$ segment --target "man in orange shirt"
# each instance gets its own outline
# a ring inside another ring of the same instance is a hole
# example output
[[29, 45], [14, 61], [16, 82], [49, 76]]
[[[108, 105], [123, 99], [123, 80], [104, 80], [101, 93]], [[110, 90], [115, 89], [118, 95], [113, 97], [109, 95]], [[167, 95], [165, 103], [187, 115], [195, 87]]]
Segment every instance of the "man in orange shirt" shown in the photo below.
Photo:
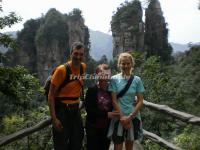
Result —
[[[48, 102], [53, 125], [53, 132], [54, 150], [80, 150], [82, 145], [82, 140], [84, 135], [84, 131], [83, 129], [81, 116], [79, 108], [80, 99], [79, 98], [81, 95], [81, 89], [83, 82], [81, 79], [70, 82], [60, 89], [60, 84], [61, 86], [67, 74], [67, 68], [63, 65], [59, 65], [56, 69], [52, 77], [51, 82], [50, 89], [48, 97]], [[81, 66], [84, 74], [86, 70], [86, 64], [82, 63], [84, 55], [84, 46], [81, 42], [76, 42], [72, 44], [71, 53], [71, 61], [67, 62], [71, 70], [71, 75], [76, 76], [80, 75]]]

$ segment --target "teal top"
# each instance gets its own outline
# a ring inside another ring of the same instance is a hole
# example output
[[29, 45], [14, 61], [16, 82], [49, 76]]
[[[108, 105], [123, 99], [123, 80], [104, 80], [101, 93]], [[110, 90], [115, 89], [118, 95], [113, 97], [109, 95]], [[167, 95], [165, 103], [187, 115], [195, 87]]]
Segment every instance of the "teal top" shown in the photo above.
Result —
[[[136, 76], [134, 76], [134, 78], [129, 88], [125, 94], [120, 98], [117, 100], [118, 106], [119, 104], [120, 109], [123, 113], [123, 114], [127, 116], [134, 111], [135, 105], [133, 104], [137, 101], [135, 99], [136, 93], [141, 93], [145, 91], [143, 84], [140, 77]], [[128, 79], [123, 78], [121, 73], [113, 76], [112, 75], [111, 80], [109, 86], [109, 91], [119, 93], [126, 85], [128, 81]], [[108, 132], [107, 137], [112, 139], [112, 137], [114, 130], [115, 123], [117, 123], [118, 121], [117, 134], [119, 136], [123, 136], [124, 130], [122, 125], [118, 120], [118, 118], [113, 118], [111, 120]], [[126, 139], [132, 141], [135, 139], [134, 134], [133, 122], [131, 120], [131, 128], [128, 130]], [[143, 135], [142, 125], [140, 113], [139, 111], [136, 117], [140, 120], [140, 125], [138, 133], [138, 138], [141, 142]]]
[[[141, 93], [145, 91], [143, 84], [140, 77], [136, 76], [134, 76], [134, 78], [129, 88], [125, 94], [117, 100], [117, 102], [120, 108], [124, 115], [128, 115], [134, 111], [134, 104], [136, 101], [135, 99], [136, 93]], [[114, 92], [119, 93], [126, 85], [128, 81], [128, 79], [123, 78], [121, 73], [116, 75], [115, 75], [111, 77], [111, 79], [108, 90], [112, 92]]]

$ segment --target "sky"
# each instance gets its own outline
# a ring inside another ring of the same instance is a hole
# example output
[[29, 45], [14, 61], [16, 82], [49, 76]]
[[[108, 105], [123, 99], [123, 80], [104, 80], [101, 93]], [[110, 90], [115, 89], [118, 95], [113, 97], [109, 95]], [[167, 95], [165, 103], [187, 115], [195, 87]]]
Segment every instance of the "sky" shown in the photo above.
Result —
[[[55, 8], [62, 13], [67, 13], [71, 12], [75, 8], [79, 8], [82, 12], [82, 14], [85, 20], [85, 25], [89, 28], [95, 31], [100, 31], [106, 33], [111, 34], [110, 28], [110, 24], [111, 18], [113, 14], [117, 9], [125, 0], [0, 0], [2, 4], [3, 10], [4, 15], [6, 15], [10, 12], [13, 11], [24, 19], [19, 23], [14, 25], [10, 28], [6, 28], [2, 30], [2, 32], [9, 31], [14, 31], [21, 30], [25, 22], [30, 19], [35, 19], [46, 13], [50, 8]], [[195, 43], [200, 41], [200, 10], [198, 10], [198, 6], [199, 0], [160, 0], [161, 6], [166, 23], [168, 23], [169, 35], [169, 42], [174, 42], [182, 44], [187, 44], [190, 42]], [[131, 1], [127, 0], [125, 1]]]

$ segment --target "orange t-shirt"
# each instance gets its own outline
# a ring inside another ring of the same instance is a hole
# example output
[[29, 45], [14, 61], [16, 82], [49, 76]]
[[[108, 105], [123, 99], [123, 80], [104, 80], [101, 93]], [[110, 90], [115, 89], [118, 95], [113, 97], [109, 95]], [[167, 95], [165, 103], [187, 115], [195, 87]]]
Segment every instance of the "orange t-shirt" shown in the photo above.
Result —
[[[80, 97], [81, 93], [81, 84], [84, 85], [83, 84], [83, 80], [76, 80], [67, 84], [62, 88], [57, 96], [60, 97]], [[66, 71], [67, 71], [65, 66], [63, 65], [61, 65], [57, 67], [52, 77], [51, 82], [51, 83], [57, 87], [61, 85], [63, 82], [66, 76]], [[75, 68], [71, 65], [71, 61], [69, 61], [68, 64], [70, 65], [72, 74], [70, 75], [80, 75], [80, 68]], [[78, 103], [81, 101], [77, 100], [62, 100], [62, 102], [68, 104], [73, 104]], [[83, 69], [83, 73], [87, 72], [86, 71], [86, 64], [82, 63]], [[81, 83], [80, 85], [80, 81]]]

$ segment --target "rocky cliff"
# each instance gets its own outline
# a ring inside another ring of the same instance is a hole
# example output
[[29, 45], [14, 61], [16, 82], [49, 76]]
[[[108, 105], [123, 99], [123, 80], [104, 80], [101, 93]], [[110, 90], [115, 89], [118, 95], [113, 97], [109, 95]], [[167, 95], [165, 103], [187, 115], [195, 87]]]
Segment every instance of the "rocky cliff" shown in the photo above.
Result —
[[113, 57], [116, 57], [119, 53], [127, 51], [143, 51], [147, 54], [146, 56], [148, 57], [152, 55], [156, 55], [160, 56], [162, 60], [166, 61], [170, 59], [172, 49], [168, 41], [168, 33], [167, 24], [163, 15], [159, 0], [150, 0], [148, 7], [145, 12], [145, 23], [143, 23], [142, 18], [142, 13], [143, 15], [141, 4], [139, 0], [134, 0], [130, 2], [126, 2], [119, 7], [114, 15], [113, 15], [111, 23], [111, 27], [113, 39]]
[[67, 14], [62, 14], [55, 9], [50, 9], [45, 16], [42, 16], [41, 18], [34, 20], [33, 19], [28, 21], [24, 24], [24, 29], [18, 33], [18, 39], [21, 50], [8, 55], [12, 56], [12, 66], [17, 64], [25, 66], [31, 73], [35, 73], [39, 78], [42, 84], [48, 76], [50, 74], [54, 67], [65, 62], [69, 59], [70, 55], [70, 51], [71, 45], [74, 41], [79, 41], [85, 44], [86, 48], [86, 57], [89, 57], [89, 34], [87, 26], [85, 26], [83, 18], [79, 9], [74, 9], [71, 13]]
[[73, 45], [71, 44], [75, 41], [79, 41], [83, 43], [84, 43], [86, 49], [85, 54], [86, 52], [86, 58], [87, 58], [91, 57], [89, 55], [89, 47], [90, 49], [89, 40], [89, 30], [87, 26], [86, 27], [84, 23], [84, 19], [81, 15], [81, 11], [77, 9], [74, 9], [72, 14], [70, 14], [67, 20], [68, 29], [69, 41], [69, 45]]
[[[50, 73], [54, 67], [65, 62], [68, 58], [69, 60], [71, 46], [73, 42], [78, 41], [79, 41], [86, 44], [85, 34], [87, 34], [87, 28], [84, 24], [84, 21], [81, 15], [81, 13], [77, 13], [73, 11], [70, 15], [66, 15], [64, 16], [58, 12], [54, 12], [54, 13], [55, 14], [48, 14], [53, 12], [50, 11], [51, 12], [47, 13], [46, 18], [44, 23], [45, 27], [40, 27], [38, 31], [39, 32], [40, 32], [39, 36], [42, 36], [37, 38], [36, 37], [37, 47], [37, 65], [38, 75], [41, 81], [44, 81]], [[44, 42], [41, 43], [41, 38]], [[45, 40], [48, 39], [47, 41]]]
[[113, 39], [113, 57], [117, 56], [119, 53], [127, 51], [139, 50], [143, 50], [144, 42], [144, 24], [142, 20], [142, 16], [143, 14], [141, 5], [140, 1], [136, 0], [129, 3], [127, 2], [121, 5], [121, 7], [117, 8], [117, 12], [113, 15], [111, 23], [111, 27]]
[[172, 52], [172, 49], [169, 43], [168, 42], [168, 33], [167, 24], [165, 21], [165, 17], [164, 19], [163, 14], [160, 3], [158, 0], [151, 0], [149, 5], [145, 13], [145, 51], [147, 51], [147, 57], [148, 57], [152, 55], [157, 55], [161, 57], [161, 61], [162, 60], [166, 61], [170, 59], [170, 56]]

